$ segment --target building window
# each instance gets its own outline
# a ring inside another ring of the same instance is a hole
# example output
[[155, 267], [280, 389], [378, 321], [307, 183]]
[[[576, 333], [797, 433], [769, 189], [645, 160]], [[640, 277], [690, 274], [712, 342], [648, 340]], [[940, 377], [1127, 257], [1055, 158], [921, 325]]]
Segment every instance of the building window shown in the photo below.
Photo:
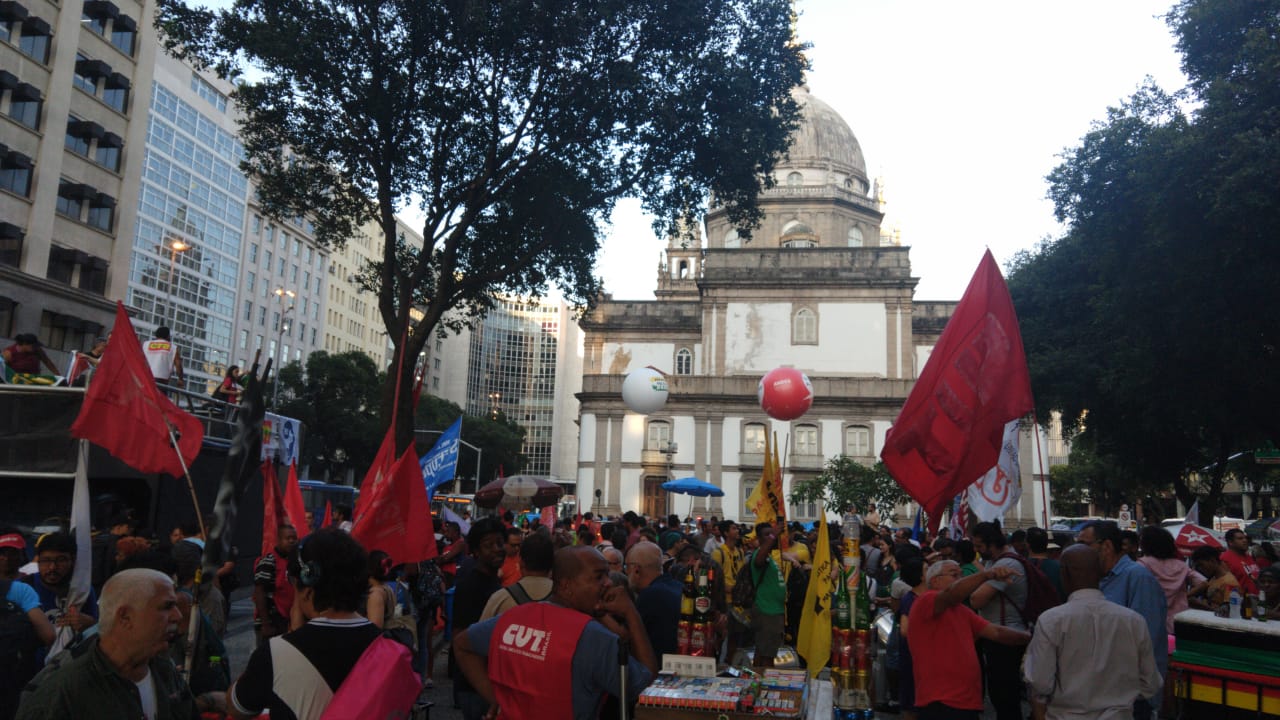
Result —
[[121, 14], [113, 20], [110, 43], [128, 56], [133, 56], [136, 48], [137, 24], [133, 18]]
[[856, 227], [852, 227], [848, 232], [847, 238], [849, 247], [863, 247], [864, 243], [864, 239], [862, 231]]
[[10, 103], [8, 113], [11, 119], [34, 130], [38, 129], [41, 117], [42, 101], [42, 96], [39, 90], [30, 84], [22, 83], [10, 91]]
[[105, 80], [101, 98], [108, 106], [121, 113], [126, 113], [131, 84], [128, 78], [120, 73], [113, 73]]
[[119, 172], [123, 140], [119, 136], [108, 132], [103, 135], [97, 142], [94, 159], [97, 164], [114, 172]]
[[256, 263], [258, 259], [258, 254], [259, 248], [256, 243], [251, 243], [250, 248], [250, 262]]
[[82, 9], [82, 25], [94, 33], [106, 37], [108, 22], [119, 15], [119, 8], [107, 0], [85, 0]]
[[87, 158], [90, 152], [90, 147], [95, 127], [100, 137], [102, 133], [101, 127], [91, 122], [83, 121], [73, 115], [69, 115], [64, 142], [64, 147], [74, 153]]
[[811, 456], [819, 455], [820, 451], [818, 443], [819, 439], [818, 428], [813, 425], [799, 425], [794, 428], [793, 432], [794, 450], [794, 454], [798, 455]]
[[255, 292], [255, 288], [256, 276], [254, 272], [251, 271], [247, 273], [246, 280], [246, 290], [251, 294]]
[[743, 442], [742, 453], [760, 454], [764, 454], [766, 439], [766, 426], [762, 423], [749, 423], [743, 426]]
[[870, 428], [863, 426], [847, 426], [845, 430], [844, 454], [853, 457], [872, 457], [871, 438]]
[[736, 229], [731, 229], [725, 232], [723, 243], [723, 247], [728, 248], [737, 248], [741, 247], [741, 238]]
[[47, 64], [51, 38], [51, 26], [41, 18], [35, 17], [28, 17], [22, 21], [21, 33], [19, 48], [21, 52], [42, 64]]
[[107, 270], [109, 266], [105, 260], [89, 256], [81, 265], [79, 285], [80, 289], [99, 295], [105, 295]]
[[64, 182], [59, 185], [56, 209], [58, 213], [76, 221], [80, 221], [85, 199], [97, 193], [90, 187], [83, 184]]
[[[5, 222], [0, 222], [0, 265], [5, 265], [13, 267], [19, 267], [21, 262], [22, 250], [25, 233], [19, 226]], [[0, 333], [9, 334], [7, 325], [0, 324]], [[3, 309], [4, 298], [0, 298], [0, 310]], [[3, 317], [3, 312], [0, 312], [0, 317]]]
[[50, 247], [49, 257], [47, 267], [47, 279], [66, 284], [71, 284], [75, 268], [77, 264], [77, 254], [75, 250], [54, 245]]
[[692, 375], [692, 366], [693, 356], [690, 350], [686, 348], [682, 348], [676, 353], [675, 370], [675, 375]]
[[73, 85], [87, 93], [96, 96], [97, 90], [97, 79], [110, 74], [110, 68], [108, 64], [99, 60], [93, 60], [82, 54], [77, 53], [73, 77]]
[[790, 187], [797, 187], [803, 184], [803, 175], [799, 172], [790, 172], [787, 177], [787, 185]]
[[792, 345], [805, 344], [811, 345], [818, 343], [817, 315], [811, 308], [799, 308], [793, 315], [792, 330]]
[[646, 444], [645, 449], [653, 451], [657, 451], [664, 452], [668, 450], [671, 442], [671, 426], [669, 422], [660, 420], [655, 420], [648, 423], [646, 434]]
[[259, 305], [259, 314], [258, 323], [260, 326], [265, 325], [267, 311], [265, 307]]
[[250, 322], [252, 317], [253, 303], [251, 300], [244, 300], [244, 319], [246, 322]]
[[0, 189], [25, 197], [29, 197], [31, 184], [33, 163], [30, 158], [16, 151], [0, 152]]
[[89, 210], [86, 223], [107, 233], [112, 231], [116, 202], [114, 198], [103, 193], [97, 193], [89, 202]]
[[264, 251], [265, 266], [266, 274], [268, 274], [271, 272], [273, 257], [272, 253], [269, 249]]
[[248, 340], [248, 330], [242, 329], [239, 335], [238, 345], [238, 349], [243, 350], [247, 350]]

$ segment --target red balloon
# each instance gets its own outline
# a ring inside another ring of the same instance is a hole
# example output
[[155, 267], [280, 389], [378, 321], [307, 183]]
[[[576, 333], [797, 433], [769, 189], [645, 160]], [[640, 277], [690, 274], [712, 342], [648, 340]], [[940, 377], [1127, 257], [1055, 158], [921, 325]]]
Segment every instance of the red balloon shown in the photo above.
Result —
[[758, 389], [758, 399], [762, 409], [771, 417], [778, 420], [789, 421], [798, 418], [808, 411], [812, 404], [813, 394], [812, 385], [805, 374], [794, 368], [783, 367], [772, 370], [761, 379]]

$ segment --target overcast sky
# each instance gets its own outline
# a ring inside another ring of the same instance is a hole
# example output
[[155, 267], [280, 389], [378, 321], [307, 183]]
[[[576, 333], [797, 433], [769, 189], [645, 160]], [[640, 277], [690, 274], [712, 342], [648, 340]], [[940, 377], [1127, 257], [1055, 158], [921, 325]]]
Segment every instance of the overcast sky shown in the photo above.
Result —
[[[871, 178], [884, 177], [888, 200], [886, 227], [900, 225], [919, 282], [916, 299], [954, 300], [959, 298], [987, 246], [1002, 267], [1015, 252], [1060, 232], [1047, 199], [1045, 178], [1065, 148], [1072, 147], [1110, 107], [1131, 95], [1148, 74], [1169, 91], [1185, 84], [1165, 19], [1170, 0], [1080, 0], [1049, 2], [929, 2], [906, 0], [798, 0], [800, 39], [811, 44], [809, 90], [844, 116], [862, 146]], [[656, 238], [634, 202], [618, 208], [598, 269], [614, 299], [652, 299], [663, 240]]]

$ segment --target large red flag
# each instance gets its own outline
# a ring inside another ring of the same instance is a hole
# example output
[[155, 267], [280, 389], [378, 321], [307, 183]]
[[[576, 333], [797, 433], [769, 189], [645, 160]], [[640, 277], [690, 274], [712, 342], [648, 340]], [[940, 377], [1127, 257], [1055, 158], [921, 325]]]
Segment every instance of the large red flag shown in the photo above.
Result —
[[328, 528], [332, 523], [332, 502], [326, 499], [325, 510], [321, 525], [321, 528]]
[[384, 480], [365, 505], [365, 512], [355, 520], [351, 535], [368, 550], [382, 550], [389, 554], [394, 564], [419, 562], [438, 555], [434, 537], [434, 530], [421, 469], [416, 452], [411, 446], [392, 467]]
[[893, 426], [887, 433], [881, 457], [893, 477], [928, 512], [930, 529], [935, 532], [946, 504], [996, 464], [1006, 423], [1031, 411], [1033, 404], [1030, 382], [1015, 311], [1005, 282], [994, 259], [988, 249]]
[[274, 464], [270, 459], [262, 464], [263, 488], [263, 526], [261, 556], [273, 552], [276, 544], [279, 525], [286, 522], [287, 515], [279, 488], [278, 479], [275, 471]]
[[348, 519], [355, 524], [361, 519], [380, 493], [385, 480], [389, 475], [395, 459], [394, 423], [387, 430], [381, 445], [369, 469], [360, 486], [360, 495], [357, 497], [352, 517]]
[[[177, 477], [185, 475], [178, 451], [188, 465], [196, 458], [202, 446], [203, 426], [196, 417], [179, 409], [157, 386], [132, 325], [122, 303], [117, 302], [116, 320], [109, 340], [85, 397], [79, 414], [70, 429], [72, 436], [88, 440], [102, 447], [125, 464], [143, 473], [165, 473]], [[170, 427], [178, 436], [177, 451], [170, 443]]]
[[307, 524], [305, 515], [306, 511], [297, 475], [296, 462], [291, 462], [284, 497], [284, 507], [289, 522], [297, 531], [300, 539], [306, 536], [313, 529]]

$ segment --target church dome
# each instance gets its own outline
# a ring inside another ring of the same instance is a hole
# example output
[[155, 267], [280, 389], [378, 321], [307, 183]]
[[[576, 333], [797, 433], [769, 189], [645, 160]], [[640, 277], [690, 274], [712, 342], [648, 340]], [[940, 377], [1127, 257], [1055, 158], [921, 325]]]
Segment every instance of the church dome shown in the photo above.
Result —
[[793, 99], [801, 106], [801, 121], [788, 152], [788, 156], [779, 164], [779, 168], [822, 168], [855, 176], [865, 181], [867, 177], [865, 159], [857, 139], [847, 123], [836, 111], [824, 102], [810, 94], [807, 87], [802, 85], [792, 90]]

